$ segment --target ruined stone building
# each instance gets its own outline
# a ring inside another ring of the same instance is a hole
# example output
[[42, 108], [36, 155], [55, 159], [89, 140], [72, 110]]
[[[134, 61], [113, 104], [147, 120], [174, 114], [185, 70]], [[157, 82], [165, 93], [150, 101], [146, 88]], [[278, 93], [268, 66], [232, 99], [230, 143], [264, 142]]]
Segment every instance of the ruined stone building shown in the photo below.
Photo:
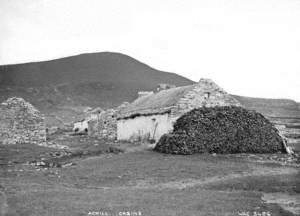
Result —
[[88, 132], [88, 120], [84, 119], [81, 120], [76, 122], [75, 122], [73, 126], [73, 132], [76, 134], [87, 134]]
[[146, 95], [138, 98], [119, 112], [117, 118], [116, 136], [118, 140], [153, 140], [157, 141], [163, 134], [170, 132], [173, 128], [173, 123], [183, 114], [195, 108], [206, 106], [206, 107], [219, 106], [227, 106], [231, 105], [240, 106], [239, 102], [214, 83], [213, 81], [206, 79], [202, 79], [197, 83], [189, 86], [177, 87], [162, 90], [156, 93]]
[[93, 120], [97, 120], [102, 112], [104, 112], [104, 110], [99, 107], [93, 109], [91, 108], [86, 111], [85, 112], [85, 117], [79, 121], [75, 122], [73, 126], [73, 132], [76, 134], [88, 134], [88, 122]]
[[0, 143], [5, 144], [44, 144], [46, 141], [46, 129], [43, 115], [32, 105], [21, 98], [13, 97], [0, 104]]
[[122, 104], [114, 109], [103, 110], [97, 117], [97, 118], [88, 119], [87, 123], [88, 125], [88, 135], [94, 137], [103, 138], [113, 140], [117, 139], [117, 116], [120, 111], [126, 108], [129, 104], [128, 102], [123, 102]]
[[113, 140], [117, 138], [117, 111], [113, 109], [109, 109], [99, 114], [101, 115], [99, 115], [97, 119], [90, 119], [88, 122], [88, 135], [94, 137], [109, 139]]

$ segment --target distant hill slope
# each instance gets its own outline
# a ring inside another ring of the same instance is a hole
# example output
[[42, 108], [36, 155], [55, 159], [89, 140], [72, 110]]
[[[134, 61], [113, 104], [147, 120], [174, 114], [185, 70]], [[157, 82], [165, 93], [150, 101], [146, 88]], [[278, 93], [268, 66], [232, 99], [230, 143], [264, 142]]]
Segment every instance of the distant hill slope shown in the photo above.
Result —
[[247, 108], [256, 110], [270, 117], [295, 117], [300, 118], [300, 104], [292, 100], [288, 99], [274, 99], [258, 98], [248, 97], [233, 95], [239, 102]]
[[193, 83], [192, 81], [176, 74], [156, 70], [126, 55], [118, 53], [102, 52], [104, 53], [83, 54], [75, 56], [48, 61], [13, 65], [0, 66], [0, 85], [3, 93], [0, 96], [0, 100], [4, 100], [5, 97], [12, 95], [19, 95], [28, 99], [37, 106], [41, 108], [49, 107], [59, 105], [75, 105], [94, 106], [109, 107], [117, 105], [125, 101], [131, 101], [136, 98], [137, 90], [149, 90], [153, 89], [160, 83], [169, 83], [178, 86], [187, 85]]
[[[195, 83], [186, 78], [173, 73], [164, 72], [157, 70], [126, 55], [118, 53], [103, 52], [99, 53], [83, 54], [49, 61], [37, 62], [22, 64], [0, 66], [0, 101], [3, 101], [9, 97], [14, 96], [19, 96], [30, 102], [43, 112], [49, 116], [57, 116], [59, 120], [73, 121], [77, 113], [81, 113], [86, 106], [94, 107], [99, 106], [103, 108], [115, 107], [125, 101], [132, 102], [137, 96], [137, 92], [143, 90], [154, 90], [159, 83], [167, 83], [182, 86]], [[300, 105], [291, 100], [283, 100], [263, 99], [235, 96], [246, 108], [255, 109], [267, 115], [288, 116], [300, 116]]]
[[30, 86], [57, 85], [65, 83], [76, 83], [102, 81], [100, 82], [107, 83], [111, 82], [116, 83], [126, 83], [138, 85], [147, 88], [153, 87], [160, 82], [171, 82], [172, 84], [183, 85], [191, 83], [192, 81], [173, 73], [162, 72], [154, 69], [124, 54], [107, 52], [101, 52], [103, 53], [84, 54], [48, 61], [14, 65], [0, 66], [0, 84]]

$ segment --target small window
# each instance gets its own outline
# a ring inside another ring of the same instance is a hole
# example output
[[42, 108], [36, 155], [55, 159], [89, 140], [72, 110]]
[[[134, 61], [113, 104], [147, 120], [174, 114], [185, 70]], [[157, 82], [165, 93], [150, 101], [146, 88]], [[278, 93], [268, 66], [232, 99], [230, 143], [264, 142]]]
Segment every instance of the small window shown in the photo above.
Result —
[[209, 99], [210, 95], [210, 92], [206, 92], [205, 94], [204, 92], [204, 97], [205, 99]]

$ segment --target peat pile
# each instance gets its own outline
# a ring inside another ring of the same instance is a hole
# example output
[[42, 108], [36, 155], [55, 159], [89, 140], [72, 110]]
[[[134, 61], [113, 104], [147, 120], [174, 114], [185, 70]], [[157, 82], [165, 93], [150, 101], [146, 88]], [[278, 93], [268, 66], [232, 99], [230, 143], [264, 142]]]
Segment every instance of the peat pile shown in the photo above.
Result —
[[201, 108], [195, 109], [183, 115], [175, 122], [173, 132], [162, 136], [154, 149], [156, 151], [164, 153], [177, 154], [210, 153], [270, 153], [285, 152], [284, 142], [276, 129], [270, 121], [266, 119], [263, 115], [255, 111], [250, 111], [241, 107], [233, 106], [226, 106], [220, 107]]

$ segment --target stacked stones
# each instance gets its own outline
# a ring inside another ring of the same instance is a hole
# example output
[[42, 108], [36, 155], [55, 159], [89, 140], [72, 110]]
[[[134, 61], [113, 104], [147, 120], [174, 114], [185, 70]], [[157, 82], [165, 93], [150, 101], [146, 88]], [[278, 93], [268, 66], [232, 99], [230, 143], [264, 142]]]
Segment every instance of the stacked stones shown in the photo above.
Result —
[[116, 110], [112, 109], [110, 109], [103, 112], [99, 115], [99, 118], [91, 120], [88, 123], [88, 132], [89, 136], [95, 137], [108, 139], [112, 140], [116, 139], [117, 135], [117, 127]]
[[0, 104], [0, 143], [5, 144], [28, 144], [28, 143], [41, 145], [45, 144], [46, 140], [46, 129], [43, 115], [34, 107], [23, 99], [21, 98], [13, 97]]
[[180, 116], [185, 113], [195, 108], [204, 107], [227, 106], [241, 106], [241, 104], [234, 98], [217, 85], [210, 79], [200, 79], [199, 83], [195, 84], [195, 87], [181, 98], [178, 102], [176, 107], [173, 108], [171, 114], [173, 117]]

